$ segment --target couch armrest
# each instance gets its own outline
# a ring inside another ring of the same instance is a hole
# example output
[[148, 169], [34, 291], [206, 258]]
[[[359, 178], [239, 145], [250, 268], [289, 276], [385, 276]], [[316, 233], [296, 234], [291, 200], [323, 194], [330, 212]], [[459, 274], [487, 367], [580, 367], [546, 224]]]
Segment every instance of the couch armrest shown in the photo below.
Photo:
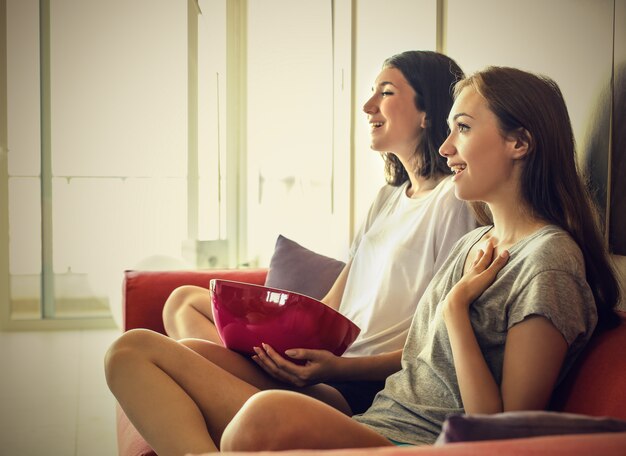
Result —
[[123, 330], [125, 331], [136, 328], [145, 328], [164, 333], [164, 328], [162, 318], [162, 310], [165, 302], [172, 291], [181, 285], [194, 285], [208, 288], [210, 280], [215, 278], [238, 281], [263, 285], [267, 274], [267, 268], [260, 268], [256, 269], [224, 269], [169, 271], [137, 271], [133, 270], [125, 271], [123, 289]]

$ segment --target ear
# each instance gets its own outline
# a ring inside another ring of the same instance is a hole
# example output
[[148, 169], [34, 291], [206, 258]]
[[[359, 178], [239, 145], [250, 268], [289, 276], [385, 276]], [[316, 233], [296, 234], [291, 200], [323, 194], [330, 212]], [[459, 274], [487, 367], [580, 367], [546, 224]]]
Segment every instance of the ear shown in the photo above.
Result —
[[423, 113], [422, 114], [422, 118], [420, 124], [420, 126], [422, 129], [426, 129], [428, 124], [428, 120], [425, 112]]
[[531, 148], [532, 142], [532, 138], [529, 132], [525, 128], [521, 128], [511, 134], [510, 139], [512, 148], [511, 150], [512, 154], [512, 158], [517, 160], [522, 159], [525, 157]]

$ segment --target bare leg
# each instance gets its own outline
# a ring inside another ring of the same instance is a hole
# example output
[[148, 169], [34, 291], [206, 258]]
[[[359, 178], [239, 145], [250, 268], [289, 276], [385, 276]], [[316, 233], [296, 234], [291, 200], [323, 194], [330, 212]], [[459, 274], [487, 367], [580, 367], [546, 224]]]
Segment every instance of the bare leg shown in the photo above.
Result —
[[131, 421], [146, 440], [160, 456], [216, 451], [224, 428], [249, 397], [259, 390], [255, 387], [241, 380], [207, 360], [192, 350], [165, 336], [148, 330], [133, 330], [122, 335], [108, 351], [105, 362], [107, 383]]
[[[214, 324], [209, 290], [201, 287], [188, 285], [179, 287], [172, 292], [165, 304], [163, 311], [163, 319], [166, 332], [172, 338], [178, 340], [207, 359], [248, 383], [262, 390], [267, 389], [283, 389], [287, 388], [285, 384], [277, 382], [266, 374], [256, 364], [224, 347]], [[351, 415], [352, 411], [343, 396], [336, 389], [324, 384], [320, 384], [296, 390], [318, 399], [336, 408], [346, 414]], [[203, 343], [207, 341], [212, 343]]]
[[305, 449], [357, 448], [391, 446], [391, 442], [374, 431], [321, 402], [297, 393], [285, 391], [264, 391], [256, 394], [249, 399], [223, 432], [221, 447], [223, 451], [247, 451]]
[[336, 389], [324, 384], [318, 384], [303, 388], [291, 387], [270, 377], [249, 358], [239, 354], [220, 345], [197, 339], [184, 339], [179, 342], [195, 351], [208, 360], [240, 379], [260, 390], [277, 389], [290, 389], [315, 398], [328, 404], [345, 414], [352, 415], [350, 407], [344, 398]]
[[166, 332], [172, 338], [178, 340], [185, 338], [197, 338], [207, 340], [221, 345], [222, 343], [214, 323], [209, 289], [190, 285], [186, 285], [177, 288], [171, 293], [166, 302], [163, 309], [163, 320]]

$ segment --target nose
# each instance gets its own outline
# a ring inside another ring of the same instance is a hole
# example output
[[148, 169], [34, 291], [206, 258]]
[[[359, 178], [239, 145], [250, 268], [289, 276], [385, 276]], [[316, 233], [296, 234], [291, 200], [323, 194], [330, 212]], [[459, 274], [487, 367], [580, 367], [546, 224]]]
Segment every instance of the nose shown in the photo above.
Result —
[[375, 94], [369, 98], [363, 106], [363, 111], [367, 114], [374, 114], [377, 110], [377, 105], [375, 101]]
[[453, 155], [456, 153], [456, 149], [452, 143], [453, 142], [451, 138], [452, 137], [452, 133], [450, 133], [439, 148], [439, 154], [444, 157], [448, 157]]

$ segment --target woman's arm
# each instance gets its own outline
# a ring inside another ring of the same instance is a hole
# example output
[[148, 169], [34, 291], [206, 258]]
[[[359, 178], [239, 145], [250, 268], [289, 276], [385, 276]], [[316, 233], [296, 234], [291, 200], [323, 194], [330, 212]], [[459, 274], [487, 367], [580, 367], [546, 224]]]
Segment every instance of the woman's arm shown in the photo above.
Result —
[[331, 288], [325, 296], [321, 300], [322, 302], [335, 310], [338, 310], [342, 299], [350, 269], [352, 262], [351, 258], [344, 267]]
[[532, 316], [510, 328], [507, 335], [504, 358], [501, 392], [504, 411], [545, 409], [552, 394], [567, 352], [568, 346], [564, 337], [547, 318], [539, 316]]
[[470, 320], [469, 311], [471, 304], [493, 283], [497, 274], [508, 261], [507, 251], [493, 259], [494, 249], [492, 243], [488, 242], [485, 252], [479, 251], [476, 259], [465, 273], [462, 278], [449, 292], [442, 304], [444, 321], [447, 329], [453, 355], [456, 374], [465, 413], [496, 413], [503, 411], [503, 404], [500, 390], [486, 362], [479, 346]]
[[468, 315], [463, 315], [459, 312], [449, 312], [445, 319], [453, 355], [456, 374], [465, 413], [497, 413], [503, 411], [502, 400], [500, 390], [484, 358], [477, 341]]
[[546, 318], [538, 316], [530, 317], [512, 327], [507, 335], [504, 358], [502, 385], [497, 384], [483, 356], [475, 336], [469, 317], [469, 307], [495, 279], [496, 274], [504, 265], [509, 257], [506, 253], [492, 260], [493, 248], [489, 243], [485, 252], [479, 252], [479, 256], [461, 280], [449, 293], [444, 302], [444, 317], [452, 349], [456, 373], [464, 408], [467, 413], [497, 413], [502, 411], [543, 409], [548, 403], [566, 354], [567, 344], [560, 332]]
[[312, 384], [333, 381], [357, 381], [384, 380], [390, 375], [400, 370], [402, 350], [378, 355], [355, 357], [340, 357], [324, 350], [297, 349], [287, 350], [286, 355], [295, 359], [306, 360], [305, 365], [298, 365], [286, 359], [267, 345], [256, 348], [256, 354], [253, 358], [268, 374], [279, 380], [301, 387]]

